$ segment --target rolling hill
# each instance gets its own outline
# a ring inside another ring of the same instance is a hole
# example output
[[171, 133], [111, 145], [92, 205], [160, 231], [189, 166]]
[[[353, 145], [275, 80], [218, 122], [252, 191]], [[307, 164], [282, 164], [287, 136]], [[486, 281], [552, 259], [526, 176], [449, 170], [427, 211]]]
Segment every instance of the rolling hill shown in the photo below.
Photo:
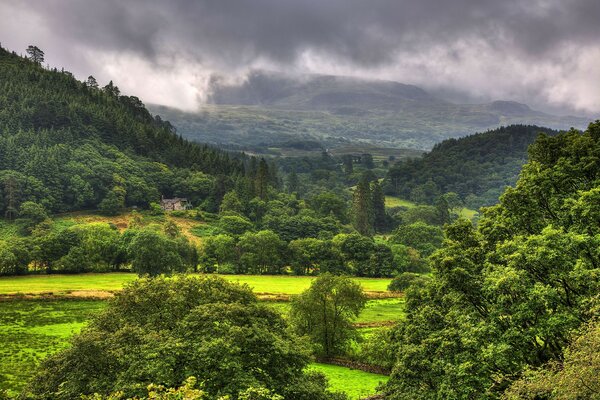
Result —
[[426, 149], [443, 140], [512, 124], [521, 124], [545, 126], [555, 129], [584, 128], [588, 121], [584, 118], [555, 116], [533, 110], [527, 105], [510, 101], [496, 101], [485, 104], [456, 104], [441, 99], [416, 86], [387, 81], [366, 80], [346, 77], [315, 75], [296, 77], [255, 70], [242, 83], [230, 85], [216, 78], [211, 85], [211, 94], [207, 103], [197, 112], [191, 113], [156, 105], [149, 106], [152, 110], [174, 123], [180, 133], [188, 139], [241, 149], [276, 146], [291, 139], [320, 140], [325, 147], [333, 148], [358, 143], [366, 143], [384, 147]]
[[529, 145], [533, 143], [540, 133], [555, 136], [559, 131], [537, 126], [521, 125], [513, 125], [456, 139], [448, 139], [434, 146], [433, 150], [418, 158], [402, 160], [390, 168], [384, 182], [384, 188], [388, 194], [423, 203], [434, 203], [439, 194], [455, 192], [463, 199], [468, 207], [473, 209], [495, 204], [506, 186], [514, 186], [522, 167], [526, 163]]

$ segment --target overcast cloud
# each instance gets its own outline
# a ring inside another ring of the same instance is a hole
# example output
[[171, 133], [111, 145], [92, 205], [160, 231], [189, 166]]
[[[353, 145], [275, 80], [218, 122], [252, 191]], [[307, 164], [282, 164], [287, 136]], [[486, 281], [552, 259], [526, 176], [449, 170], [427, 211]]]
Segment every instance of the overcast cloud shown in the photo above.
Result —
[[235, 79], [256, 68], [297, 73], [323, 73], [395, 80], [478, 100], [503, 99], [515, 100], [546, 109], [561, 109], [597, 117], [600, 111], [600, 0], [235, 0], [164, 0], [0, 0], [0, 12], [3, 24], [0, 28], [0, 41], [4, 47], [21, 52], [30, 44], [36, 44], [46, 52], [46, 61], [52, 66], [63, 67], [82, 79], [92, 74], [103, 83], [111, 79], [125, 92], [137, 95], [147, 102], [164, 104], [190, 110], [197, 108], [205, 97], [206, 84], [213, 73]]

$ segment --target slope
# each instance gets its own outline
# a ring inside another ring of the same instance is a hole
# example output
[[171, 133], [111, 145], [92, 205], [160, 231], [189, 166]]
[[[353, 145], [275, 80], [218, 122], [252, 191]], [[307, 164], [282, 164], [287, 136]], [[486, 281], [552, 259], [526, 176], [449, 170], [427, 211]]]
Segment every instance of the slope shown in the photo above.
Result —
[[458, 139], [448, 139], [434, 146], [431, 152], [427, 153], [420, 158], [400, 161], [391, 167], [384, 181], [384, 187], [387, 193], [423, 203], [433, 203], [439, 194], [455, 191], [466, 203], [467, 207], [472, 208], [495, 204], [505, 187], [514, 185], [522, 166], [527, 161], [527, 148], [541, 132], [551, 135], [557, 135], [557, 131], [536, 126], [520, 125], [512, 125]]
[[112, 82], [100, 89], [93, 78], [85, 82], [78, 81], [67, 71], [54, 69], [49, 70], [36, 63], [0, 48], [0, 214], [13, 217], [22, 202], [30, 200], [43, 204], [49, 211], [56, 212], [97, 207], [105, 200], [115, 206], [147, 206], [149, 202], [159, 200], [161, 194], [184, 196], [199, 192], [203, 198], [208, 197], [217, 175], [229, 177], [243, 173], [243, 158], [207, 146], [189, 142], [177, 134], [171, 124], [157, 116], [153, 117], [137, 97], [121, 95], [119, 90]]

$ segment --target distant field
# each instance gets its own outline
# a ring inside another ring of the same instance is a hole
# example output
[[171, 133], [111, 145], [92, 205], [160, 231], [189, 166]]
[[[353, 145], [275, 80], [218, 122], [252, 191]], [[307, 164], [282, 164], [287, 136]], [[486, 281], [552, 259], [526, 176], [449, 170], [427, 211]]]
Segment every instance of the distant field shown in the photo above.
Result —
[[[118, 291], [127, 283], [135, 279], [137, 275], [130, 273], [90, 273], [88, 274], [66, 275], [32, 275], [13, 277], [0, 277], [0, 295], [17, 294], [17, 293], [30, 294], [51, 293], [57, 295], [80, 291]], [[236, 282], [248, 284], [256, 293], [285, 294], [298, 294], [309, 287], [314, 277], [310, 277], [254, 275], [220, 275], [225, 279]], [[354, 280], [361, 284], [364, 290], [382, 292], [386, 291], [391, 279], [379, 278], [354, 278]]]
[[376, 389], [381, 383], [385, 383], [389, 378], [384, 375], [375, 374], [362, 371], [334, 365], [317, 363], [312, 363], [310, 369], [321, 372], [327, 376], [332, 390], [337, 391], [341, 391], [347, 393], [351, 400], [356, 400], [377, 393]]
[[[399, 198], [394, 196], [385, 196], [385, 203], [386, 207], [399, 207], [412, 208], [418, 205], [417, 204], [408, 200]], [[460, 217], [472, 220], [478, 215], [478, 211], [466, 208], [462, 208], [458, 213]]]

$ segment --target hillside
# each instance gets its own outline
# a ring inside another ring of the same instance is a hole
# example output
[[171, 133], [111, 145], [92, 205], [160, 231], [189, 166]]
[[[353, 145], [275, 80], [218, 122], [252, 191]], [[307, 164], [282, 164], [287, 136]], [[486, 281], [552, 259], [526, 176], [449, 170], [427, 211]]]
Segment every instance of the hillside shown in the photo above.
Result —
[[312, 75], [295, 78], [273, 73], [253, 72], [241, 84], [229, 85], [219, 80], [213, 82], [208, 103], [194, 114], [152, 104], [151, 109], [173, 122], [181, 134], [192, 140], [246, 149], [256, 146], [269, 147], [291, 139], [320, 140], [326, 147], [333, 148], [351, 143], [368, 143], [379, 146], [402, 148], [430, 149], [436, 143], [448, 138], [460, 137], [471, 133], [513, 124], [548, 126], [555, 129], [584, 128], [588, 120], [575, 117], [560, 117], [533, 110], [526, 105], [510, 101], [497, 101], [485, 104], [455, 104], [438, 98], [415, 86], [388, 81], [373, 81], [344, 77]]
[[[101, 207], [147, 206], [164, 195], [189, 196], [196, 202], [210, 198], [215, 204], [222, 195], [213, 190], [217, 175], [232, 177], [244, 173], [244, 159], [207, 146], [187, 141], [178, 135], [171, 124], [157, 116], [153, 117], [137, 97], [122, 95], [112, 82], [101, 88], [93, 78], [85, 82], [78, 81], [67, 71], [54, 69], [49, 70], [36, 63], [0, 48], [0, 214], [12, 218], [24, 201], [32, 201], [42, 204], [48, 212], [56, 212]], [[228, 189], [221, 184], [220, 191]]]
[[418, 202], [433, 203], [440, 193], [455, 192], [465, 201], [467, 206], [471, 208], [495, 204], [506, 186], [513, 186], [516, 182], [520, 171], [527, 158], [527, 148], [541, 132], [552, 136], [558, 133], [554, 130], [537, 126], [521, 125], [512, 125], [458, 139], [448, 139], [434, 146], [431, 152], [425, 154], [420, 158], [400, 161], [390, 168], [384, 182], [386, 193], [395, 195]]

